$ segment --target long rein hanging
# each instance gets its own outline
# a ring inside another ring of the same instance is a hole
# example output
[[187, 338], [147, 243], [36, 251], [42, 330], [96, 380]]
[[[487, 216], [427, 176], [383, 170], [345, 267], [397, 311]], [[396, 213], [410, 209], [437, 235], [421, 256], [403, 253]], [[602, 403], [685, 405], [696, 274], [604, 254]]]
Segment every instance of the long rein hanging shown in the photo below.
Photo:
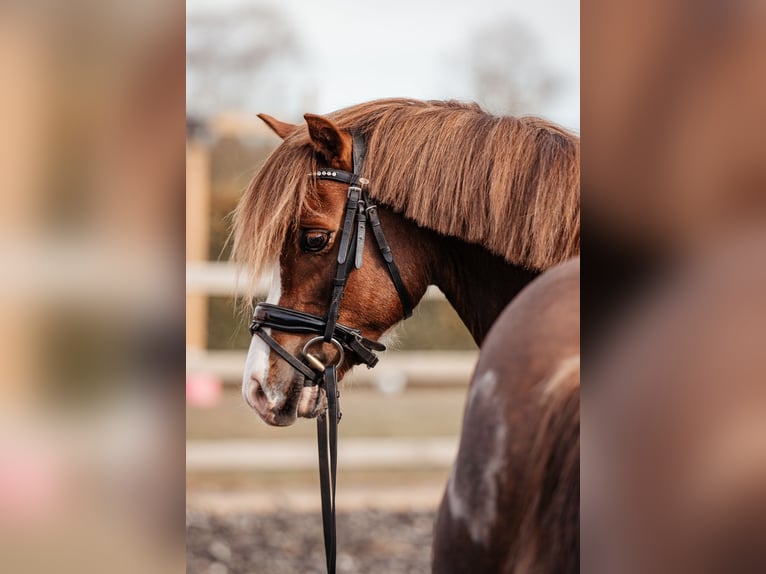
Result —
[[[323, 317], [263, 302], [256, 306], [250, 328], [251, 335], [257, 335], [279, 356], [305, 377], [304, 386], [324, 386], [327, 399], [327, 413], [317, 417], [317, 431], [322, 519], [327, 570], [329, 574], [335, 574], [336, 547], [335, 497], [337, 462], [337, 426], [341, 416], [337, 383], [337, 369], [343, 363], [345, 353], [350, 355], [352, 362], [363, 363], [372, 369], [378, 361], [375, 351], [384, 351], [386, 346], [361, 336], [361, 330], [336, 323], [349, 274], [362, 266], [367, 224], [368, 220], [374, 237], [401, 301], [405, 319], [411, 315], [413, 308], [412, 301], [403, 282], [389, 245], [381, 228], [377, 207], [369, 197], [367, 188], [369, 183], [361, 174], [366, 149], [364, 140], [359, 134], [353, 133], [352, 172], [323, 168], [310, 175], [318, 179], [330, 180], [348, 184], [347, 200], [342, 223], [336, 273], [327, 317]], [[320, 335], [311, 339], [304, 345], [301, 355], [296, 357], [265, 332], [265, 328], [294, 333], [314, 333]], [[308, 350], [316, 343], [332, 343], [339, 352], [335, 365], [325, 365]]]

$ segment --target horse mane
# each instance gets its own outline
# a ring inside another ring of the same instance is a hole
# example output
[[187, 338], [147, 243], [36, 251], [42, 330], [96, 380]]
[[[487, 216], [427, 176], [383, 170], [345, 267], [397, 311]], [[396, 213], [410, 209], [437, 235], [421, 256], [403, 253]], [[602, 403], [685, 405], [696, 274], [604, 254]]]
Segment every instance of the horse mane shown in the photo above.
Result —
[[[580, 221], [579, 138], [550, 122], [536, 117], [493, 116], [482, 111], [478, 105], [447, 101], [421, 101], [409, 99], [389, 99], [360, 104], [327, 115], [341, 128], [362, 134], [368, 146], [362, 174], [371, 181], [370, 196], [426, 228], [482, 245], [510, 263], [542, 271], [579, 253]], [[286, 232], [297, 227], [303, 203], [315, 193], [313, 180], [306, 175], [318, 169], [306, 125], [301, 125], [270, 155], [251, 183], [234, 213], [234, 258], [248, 268], [253, 279], [278, 259]]]

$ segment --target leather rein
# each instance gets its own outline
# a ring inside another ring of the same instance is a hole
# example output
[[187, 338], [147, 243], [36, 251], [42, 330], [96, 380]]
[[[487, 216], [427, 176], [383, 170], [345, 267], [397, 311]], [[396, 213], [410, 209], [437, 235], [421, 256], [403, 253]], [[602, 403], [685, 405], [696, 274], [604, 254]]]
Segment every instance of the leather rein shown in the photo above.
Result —
[[[257, 304], [249, 330], [251, 334], [259, 337], [279, 356], [305, 377], [304, 386], [318, 386], [325, 389], [327, 400], [327, 412], [317, 417], [317, 432], [323, 528], [327, 572], [334, 574], [336, 561], [335, 495], [337, 462], [337, 425], [341, 418], [337, 372], [347, 355], [353, 364], [364, 363], [370, 369], [378, 363], [376, 351], [384, 351], [386, 346], [362, 336], [361, 331], [338, 323], [339, 310], [349, 276], [353, 270], [361, 268], [368, 222], [401, 302], [405, 319], [411, 315], [413, 308], [412, 301], [403, 282], [389, 245], [382, 231], [376, 204], [370, 198], [368, 192], [369, 181], [361, 176], [366, 147], [360, 134], [353, 134], [352, 172], [323, 168], [309, 175], [317, 179], [337, 181], [348, 185], [347, 196], [341, 231], [335, 279], [327, 315], [323, 317], [267, 303]], [[266, 332], [266, 328], [291, 333], [313, 333], [317, 335], [307, 341], [299, 357], [290, 353]], [[317, 343], [331, 343], [339, 351], [335, 364], [325, 365], [308, 350]]]

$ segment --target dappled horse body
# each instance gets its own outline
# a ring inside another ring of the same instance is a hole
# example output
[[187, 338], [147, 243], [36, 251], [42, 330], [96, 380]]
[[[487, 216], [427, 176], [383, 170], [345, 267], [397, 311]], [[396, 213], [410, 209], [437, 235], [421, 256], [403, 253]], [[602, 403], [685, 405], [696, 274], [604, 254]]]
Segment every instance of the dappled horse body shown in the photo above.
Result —
[[[260, 116], [284, 141], [267, 160], [239, 204], [235, 216], [235, 256], [255, 276], [275, 267], [267, 304], [257, 309], [243, 382], [243, 397], [269, 425], [290, 425], [299, 417], [317, 417], [329, 408], [322, 372], [326, 364], [338, 381], [354, 364], [371, 364], [380, 336], [407, 316], [408, 307], [417, 304], [430, 284], [436, 284], [445, 294], [479, 345], [506, 304], [542, 271], [579, 253], [579, 139], [541, 118], [492, 117], [473, 105], [400, 99], [360, 104], [325, 117], [305, 114], [306, 125], [291, 125], [264, 115]], [[349, 352], [350, 345], [333, 336], [342, 325], [363, 349]], [[349, 217], [354, 218], [353, 235], [344, 232]], [[314, 321], [310, 329], [286, 328], [296, 321], [305, 326]], [[268, 312], [283, 314], [275, 320], [268, 320]], [[363, 240], [369, 230], [376, 241]], [[350, 252], [349, 237], [358, 250]]]
[[467, 401], [459, 450], [437, 518], [433, 551], [433, 571], [438, 574], [472, 572], [535, 573], [567, 573], [579, 571], [579, 444], [580, 318], [579, 261], [578, 257], [543, 274], [524, 289], [498, 318], [484, 342]]

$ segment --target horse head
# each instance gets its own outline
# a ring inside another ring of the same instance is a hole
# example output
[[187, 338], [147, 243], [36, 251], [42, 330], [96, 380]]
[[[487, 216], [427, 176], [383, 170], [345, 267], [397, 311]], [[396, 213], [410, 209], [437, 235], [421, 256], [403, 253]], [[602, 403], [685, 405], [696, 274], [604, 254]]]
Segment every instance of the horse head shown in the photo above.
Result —
[[[351, 187], [345, 182], [317, 177], [315, 172], [297, 218], [286, 230], [266, 303], [327, 319], [337, 275], [344, 225]], [[374, 343], [389, 329], [404, 318], [406, 311], [402, 296], [418, 300], [425, 291], [427, 283], [424, 266], [413, 248], [412, 224], [387, 211], [382, 216], [385, 236], [407, 281], [400, 279], [400, 290], [392, 280], [389, 266], [373, 241], [358, 242], [358, 234], [373, 236], [369, 231], [354, 231], [351, 255], [356, 263], [349, 271], [338, 310], [337, 323], [355, 330], [365, 349], [373, 351], [386, 348]], [[313, 418], [327, 409], [325, 391], [321, 386], [307, 383], [307, 374], [282, 357], [259, 336], [254, 336], [249, 349], [243, 381], [243, 394], [246, 401], [268, 425], [289, 426], [299, 417]], [[311, 114], [305, 114], [306, 127], [288, 124], [262, 114], [261, 119], [285, 142], [304, 137], [318, 169], [330, 173], [353, 173], [353, 136], [347, 131], [339, 128], [328, 118]], [[325, 343], [318, 334], [267, 327], [263, 331], [284, 350], [307, 367], [320, 370], [323, 365], [336, 364], [339, 378], [360, 360], [354, 353], [343, 353], [343, 347], [334, 339]], [[352, 250], [361, 245], [361, 258]], [[356, 212], [353, 226], [358, 225]]]

